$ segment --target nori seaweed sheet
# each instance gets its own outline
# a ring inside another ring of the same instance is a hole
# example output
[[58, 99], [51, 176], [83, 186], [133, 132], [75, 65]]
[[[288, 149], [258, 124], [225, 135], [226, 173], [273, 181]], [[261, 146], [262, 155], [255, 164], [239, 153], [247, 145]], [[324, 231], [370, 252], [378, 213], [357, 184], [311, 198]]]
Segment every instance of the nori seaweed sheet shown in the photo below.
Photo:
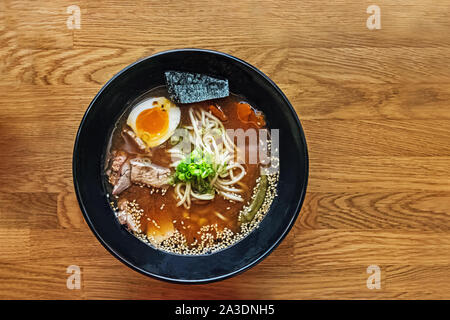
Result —
[[191, 103], [225, 97], [229, 96], [229, 91], [228, 80], [217, 79], [206, 75], [183, 72], [171, 71], [164, 72], [169, 95], [172, 101], [179, 103]]

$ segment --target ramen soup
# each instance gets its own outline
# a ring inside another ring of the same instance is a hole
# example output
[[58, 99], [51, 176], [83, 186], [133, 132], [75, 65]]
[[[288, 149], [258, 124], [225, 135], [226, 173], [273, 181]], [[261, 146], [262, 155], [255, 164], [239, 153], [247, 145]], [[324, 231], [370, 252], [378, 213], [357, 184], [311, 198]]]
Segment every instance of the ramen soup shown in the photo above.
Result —
[[[130, 106], [118, 121], [113, 131], [106, 155], [105, 176], [110, 201], [118, 220], [138, 238], [159, 249], [180, 254], [206, 254], [228, 247], [248, 234], [257, 226], [268, 210], [275, 196], [278, 173], [266, 170], [276, 159], [270, 155], [271, 137], [260, 133], [267, 132], [264, 114], [241, 97], [231, 94], [227, 97], [188, 104], [175, 103], [169, 97], [167, 89], [159, 88], [147, 93]], [[250, 136], [249, 132], [256, 133], [256, 140]], [[267, 155], [265, 160], [261, 153]]]

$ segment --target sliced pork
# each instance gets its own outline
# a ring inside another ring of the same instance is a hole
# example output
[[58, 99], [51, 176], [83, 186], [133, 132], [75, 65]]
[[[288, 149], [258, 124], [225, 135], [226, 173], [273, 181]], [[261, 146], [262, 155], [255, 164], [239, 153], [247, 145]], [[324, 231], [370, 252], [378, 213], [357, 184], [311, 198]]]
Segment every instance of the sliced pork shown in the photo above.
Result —
[[127, 161], [128, 156], [126, 152], [122, 151], [114, 151], [111, 158], [110, 167], [108, 171], [109, 181], [113, 186], [112, 194], [117, 195], [121, 193], [131, 185], [131, 169], [129, 160]]
[[116, 185], [120, 177], [120, 171], [122, 166], [125, 162], [127, 159], [127, 153], [123, 151], [113, 151], [111, 154], [110, 167], [108, 171], [107, 171], [109, 179], [109, 181], [112, 185]]
[[129, 187], [131, 186], [131, 168], [130, 161], [126, 161], [122, 166], [120, 170], [120, 175], [117, 182], [114, 186], [112, 192], [113, 195], [118, 195]]
[[122, 137], [124, 138], [126, 145], [131, 146], [131, 149], [137, 149], [140, 153], [145, 152], [147, 151], [147, 147], [146, 145], [133, 131], [128, 129], [124, 129], [122, 132]]
[[126, 200], [121, 203], [119, 210], [120, 208], [120, 210], [116, 212], [116, 216], [121, 224], [127, 226], [127, 228], [135, 232], [139, 232], [139, 228], [138, 228], [134, 219], [132, 215], [128, 210], [127, 205], [128, 207], [128, 201]]
[[167, 168], [151, 163], [150, 159], [146, 158], [137, 158], [130, 161], [131, 165], [131, 180], [133, 183], [142, 184], [158, 188], [162, 187], [167, 186], [169, 179], [171, 175], [171, 169]]

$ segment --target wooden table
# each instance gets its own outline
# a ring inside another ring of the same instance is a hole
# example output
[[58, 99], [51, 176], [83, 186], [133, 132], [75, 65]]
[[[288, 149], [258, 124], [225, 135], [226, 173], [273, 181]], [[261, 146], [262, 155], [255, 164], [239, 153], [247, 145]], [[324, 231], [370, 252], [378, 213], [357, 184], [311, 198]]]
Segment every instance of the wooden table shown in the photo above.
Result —
[[[368, 30], [366, 9], [375, 1], [253, 0], [153, 1], [51, 1], [7, 1], [0, 1], [0, 106], [0, 298], [75, 299], [108, 298], [159, 299], [208, 298], [262, 299], [385, 298], [450, 298], [450, 181], [450, 2], [446, 0], [376, 1], [381, 10], [381, 29]], [[74, 194], [71, 169], [73, 142], [81, 119], [90, 101], [107, 80], [124, 67], [138, 59], [162, 50], [182, 47], [196, 47], [220, 50], [239, 57], [258, 67], [277, 83], [295, 106], [306, 133], [310, 156], [310, 177], [307, 195], [299, 219], [283, 243], [263, 262], [241, 275], [218, 283], [194, 286], [170, 284], [148, 278], [128, 268], [111, 256], [96, 239], [84, 221]], [[69, 290], [66, 286], [68, 265], [78, 265], [81, 269], [81, 290]], [[381, 272], [381, 288], [369, 290], [366, 283], [368, 265], [379, 265]], [[77, 4], [81, 11], [80, 29], [67, 29], [67, 8]]]

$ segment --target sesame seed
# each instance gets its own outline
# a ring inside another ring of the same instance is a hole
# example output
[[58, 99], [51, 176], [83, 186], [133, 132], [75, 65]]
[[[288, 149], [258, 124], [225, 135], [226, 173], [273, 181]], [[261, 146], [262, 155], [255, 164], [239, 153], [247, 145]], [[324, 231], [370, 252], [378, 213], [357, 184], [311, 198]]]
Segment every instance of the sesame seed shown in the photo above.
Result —
[[[121, 209], [130, 214], [137, 229], [132, 231], [140, 240], [158, 249], [170, 252], [186, 255], [198, 255], [210, 253], [222, 250], [245, 238], [249, 233], [258, 228], [260, 223], [269, 209], [274, 199], [277, 195], [277, 186], [279, 177], [279, 173], [272, 173], [266, 171], [268, 181], [268, 185], [266, 195], [261, 206], [250, 222], [240, 223], [238, 231], [234, 232], [226, 227], [220, 228], [217, 223], [202, 225], [198, 231], [195, 228], [196, 224], [186, 224], [181, 219], [181, 230], [185, 230], [190, 229], [192, 225], [196, 234], [192, 241], [188, 241], [185, 234], [176, 229], [170, 237], [160, 242], [156, 241], [156, 232], [154, 231], [150, 234], [146, 234], [141, 231], [141, 225], [140, 220], [145, 211], [139, 207], [139, 205], [136, 200], [128, 201], [123, 205], [121, 203]], [[258, 178], [248, 203], [243, 204], [238, 216], [240, 221], [240, 216], [248, 211], [251, 203], [255, 197], [262, 178]], [[151, 221], [158, 230], [162, 228], [155, 220], [147, 217], [147, 221]], [[279, 158], [273, 157], [271, 166], [279, 165]], [[111, 207], [115, 210], [117, 215], [117, 205], [111, 200]], [[149, 193], [159, 192], [159, 189], [151, 188]], [[168, 189], [161, 189], [161, 195], [165, 195]], [[183, 218], [190, 219], [189, 213]], [[166, 206], [163, 203], [160, 208], [161, 210]], [[230, 210], [232, 206], [228, 206], [225, 210]], [[235, 201], [229, 199], [230, 203], [235, 203]], [[173, 224], [177, 223], [177, 220], [172, 220]]]

